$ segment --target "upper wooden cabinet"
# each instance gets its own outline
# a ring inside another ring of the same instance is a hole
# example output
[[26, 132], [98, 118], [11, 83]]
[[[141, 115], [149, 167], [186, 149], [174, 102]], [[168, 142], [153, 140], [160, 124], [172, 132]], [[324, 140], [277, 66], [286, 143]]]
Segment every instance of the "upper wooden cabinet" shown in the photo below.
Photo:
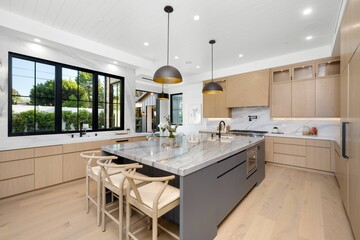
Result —
[[339, 109], [340, 99], [339, 95], [340, 89], [340, 60], [337, 58], [328, 58], [307, 62], [271, 69], [270, 74], [272, 80], [271, 103], [271, 117], [339, 117]]
[[[215, 81], [221, 85], [223, 89], [223, 93], [217, 94], [203, 94], [203, 117], [206, 118], [229, 118], [231, 117], [231, 113], [230, 108], [226, 107], [227, 85], [227, 80], [221, 79], [223, 80], [215, 79], [213, 80]], [[206, 81], [202, 84], [205, 84], [210, 81]]]
[[228, 77], [227, 80], [226, 106], [230, 108], [237, 107], [267, 106], [269, 106], [269, 68], [264, 70], [256, 71], [232, 76]]

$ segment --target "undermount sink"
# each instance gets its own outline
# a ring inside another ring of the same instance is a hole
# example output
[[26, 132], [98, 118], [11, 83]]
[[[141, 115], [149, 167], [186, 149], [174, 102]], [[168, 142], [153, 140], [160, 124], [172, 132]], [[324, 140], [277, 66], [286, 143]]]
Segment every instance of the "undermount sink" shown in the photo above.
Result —
[[232, 138], [235, 138], [231, 136], [224, 136], [222, 137], [220, 138], [222, 139], [216, 138], [211, 138], [207, 139], [207, 141], [218, 142], [230, 143]]

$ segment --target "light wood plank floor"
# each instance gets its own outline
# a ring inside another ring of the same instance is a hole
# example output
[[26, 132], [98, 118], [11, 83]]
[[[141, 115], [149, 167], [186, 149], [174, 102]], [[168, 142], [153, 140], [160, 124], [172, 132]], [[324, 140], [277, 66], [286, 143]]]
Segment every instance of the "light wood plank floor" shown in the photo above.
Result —
[[[342, 205], [340, 198], [338, 185], [334, 176], [326, 175], [273, 165], [266, 165], [266, 177], [259, 187], [255, 187], [219, 227], [216, 240], [252, 240], [283, 239], [290, 240], [294, 239], [335, 240], [342, 240], [353, 239], [349, 223]], [[0, 239], [107, 239], [117, 239], [117, 227], [112, 221], [108, 219], [107, 231], [103, 232], [96, 226], [95, 213], [96, 208], [92, 207], [89, 214], [85, 214], [85, 180], [78, 180], [69, 183], [0, 200]], [[151, 233], [145, 230], [138, 235], [140, 239], [151, 239]], [[161, 233], [158, 239], [172, 239], [165, 233]], [[175, 226], [167, 224], [172, 228]]]

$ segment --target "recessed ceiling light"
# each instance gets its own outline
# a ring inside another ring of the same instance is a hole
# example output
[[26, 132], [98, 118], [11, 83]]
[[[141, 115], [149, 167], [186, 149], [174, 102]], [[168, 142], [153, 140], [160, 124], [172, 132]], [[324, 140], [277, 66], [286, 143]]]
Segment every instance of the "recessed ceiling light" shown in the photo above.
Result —
[[144, 42], [144, 46], [149, 46], [149, 43], [148, 42]]
[[310, 34], [310, 36], [308, 36], [307, 35], [306, 40], [311, 40], [313, 38]]
[[197, 69], [201, 68], [199, 67], [201, 66], [196, 66]]
[[119, 63], [117, 61], [113, 61], [114, 65], [115, 64]]
[[312, 9], [311, 8], [307, 8], [303, 11], [303, 15], [309, 15], [312, 11]]
[[175, 56], [174, 59], [179, 59], [179, 57], [177, 56]]
[[37, 38], [35, 38], [34, 41], [38, 43], [41, 43], [41, 40]]
[[239, 54], [238, 57], [241, 58], [243, 57], [243, 54]]
[[195, 15], [193, 19], [196, 21], [198, 21], [200, 19], [199, 15]]

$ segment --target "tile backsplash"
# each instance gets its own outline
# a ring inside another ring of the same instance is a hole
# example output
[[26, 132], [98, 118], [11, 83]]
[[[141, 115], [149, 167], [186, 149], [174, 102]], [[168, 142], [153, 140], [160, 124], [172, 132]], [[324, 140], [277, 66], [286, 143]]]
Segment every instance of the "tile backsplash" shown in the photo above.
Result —
[[[318, 129], [318, 136], [327, 136], [332, 137], [335, 139], [339, 139], [340, 135], [340, 119], [336, 118], [327, 118], [323, 119], [319, 118], [299, 118], [293, 119], [289, 118], [283, 119], [272, 119], [270, 116], [270, 109], [267, 107], [251, 107], [247, 108], [232, 108], [232, 118], [228, 120], [225, 120], [226, 125], [230, 125], [231, 129], [250, 130], [262, 130], [271, 132], [274, 127], [278, 127], [279, 131], [289, 134], [301, 133], [304, 125], [315, 125]], [[219, 120], [213, 121], [210, 119], [208, 119], [207, 124], [207, 129], [211, 130], [215, 130], [218, 126]], [[257, 116], [257, 119], [253, 119], [249, 122], [249, 116]]]

